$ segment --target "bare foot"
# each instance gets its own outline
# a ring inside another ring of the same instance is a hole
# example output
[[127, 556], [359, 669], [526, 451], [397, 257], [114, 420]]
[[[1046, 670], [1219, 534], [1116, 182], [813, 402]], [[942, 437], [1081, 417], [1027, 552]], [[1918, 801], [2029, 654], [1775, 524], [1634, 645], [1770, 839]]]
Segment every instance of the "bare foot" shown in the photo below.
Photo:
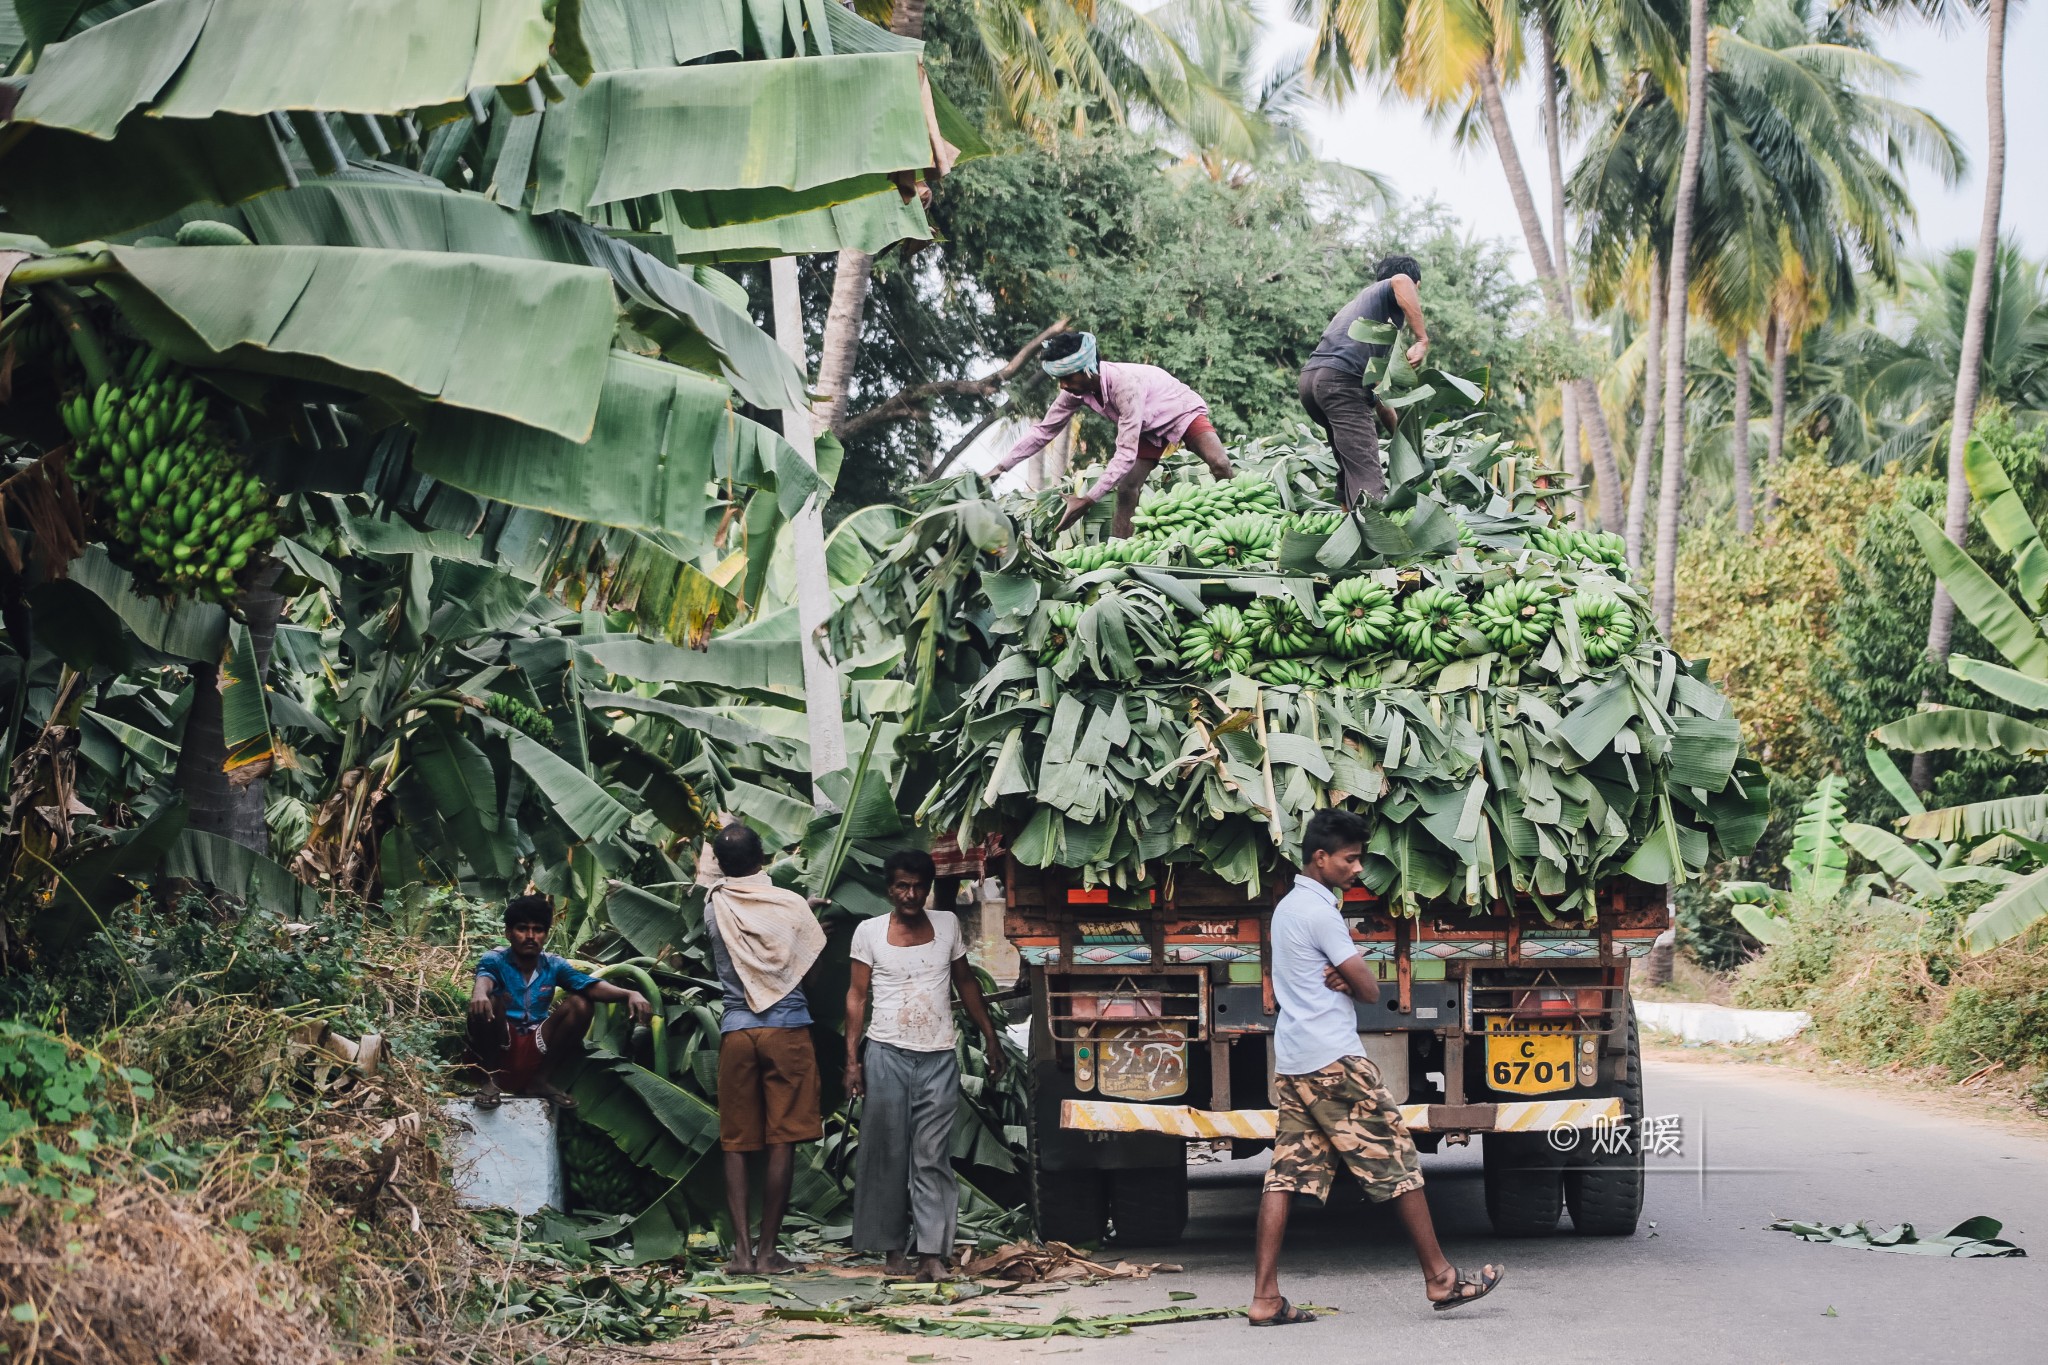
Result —
[[924, 1255], [919, 1258], [917, 1280], [923, 1283], [939, 1283], [947, 1279], [948, 1267], [945, 1258], [935, 1255]]
[[778, 1252], [763, 1252], [756, 1257], [755, 1268], [757, 1272], [770, 1275], [787, 1273], [795, 1269], [794, 1264]]
[[722, 1269], [728, 1276], [745, 1277], [755, 1274], [757, 1269], [754, 1255], [749, 1249], [741, 1248], [735, 1252]]
[[912, 1271], [907, 1255], [901, 1250], [888, 1252], [885, 1257], [884, 1268], [885, 1273], [891, 1275], [907, 1275]]
[[557, 1111], [568, 1111], [576, 1108], [577, 1102], [575, 1098], [547, 1081], [538, 1082], [534, 1093], [544, 1100]]

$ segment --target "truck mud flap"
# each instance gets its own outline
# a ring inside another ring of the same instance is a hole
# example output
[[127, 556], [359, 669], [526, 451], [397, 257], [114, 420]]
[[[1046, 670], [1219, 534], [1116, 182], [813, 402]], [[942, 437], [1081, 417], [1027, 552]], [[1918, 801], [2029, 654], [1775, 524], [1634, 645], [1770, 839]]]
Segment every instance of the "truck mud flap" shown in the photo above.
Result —
[[[1206, 1111], [1187, 1106], [1067, 1099], [1061, 1104], [1060, 1129], [1083, 1133], [1155, 1134], [1179, 1140], [1270, 1139], [1275, 1135], [1276, 1110]], [[1403, 1120], [1412, 1132], [1468, 1131], [1545, 1133], [1558, 1128], [1589, 1129], [1602, 1120], [1611, 1123], [1623, 1115], [1623, 1101], [1618, 1098], [1587, 1098], [1455, 1106], [1420, 1104], [1401, 1106]]]

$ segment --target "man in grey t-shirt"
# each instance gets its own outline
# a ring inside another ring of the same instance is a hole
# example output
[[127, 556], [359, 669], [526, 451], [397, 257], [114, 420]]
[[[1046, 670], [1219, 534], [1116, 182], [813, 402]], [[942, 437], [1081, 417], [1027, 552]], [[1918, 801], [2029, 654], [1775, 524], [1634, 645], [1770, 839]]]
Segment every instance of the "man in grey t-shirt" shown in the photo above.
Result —
[[1379, 988], [1350, 939], [1341, 915], [1341, 889], [1358, 881], [1367, 833], [1363, 819], [1349, 811], [1321, 810], [1307, 823], [1302, 842], [1303, 866], [1292, 891], [1277, 904], [1271, 922], [1272, 978], [1279, 1013], [1274, 1035], [1278, 1111], [1275, 1145], [1259, 1208], [1255, 1249], [1255, 1288], [1247, 1319], [1255, 1327], [1292, 1325], [1315, 1320], [1279, 1294], [1277, 1262], [1293, 1197], [1303, 1193], [1327, 1201], [1340, 1158], [1373, 1201], [1389, 1203], [1416, 1248], [1430, 1302], [1439, 1310], [1461, 1306], [1488, 1294], [1503, 1278], [1504, 1268], [1489, 1264], [1476, 1271], [1456, 1269], [1444, 1256], [1436, 1239], [1415, 1148], [1392, 1096], [1359, 1045], [1354, 1001], [1375, 1002]]
[[1414, 338], [1405, 353], [1411, 367], [1421, 367], [1430, 345], [1419, 294], [1420, 266], [1412, 256], [1390, 255], [1377, 262], [1375, 283], [1364, 288], [1331, 320], [1299, 376], [1299, 396], [1306, 412], [1326, 433], [1338, 460], [1340, 497], [1347, 510], [1362, 496], [1376, 503], [1386, 496], [1386, 481], [1379, 454], [1379, 424], [1383, 419], [1391, 431], [1395, 418], [1362, 380], [1370, 362], [1389, 351], [1388, 345], [1351, 339], [1350, 327], [1359, 320], [1398, 326], [1404, 319]]

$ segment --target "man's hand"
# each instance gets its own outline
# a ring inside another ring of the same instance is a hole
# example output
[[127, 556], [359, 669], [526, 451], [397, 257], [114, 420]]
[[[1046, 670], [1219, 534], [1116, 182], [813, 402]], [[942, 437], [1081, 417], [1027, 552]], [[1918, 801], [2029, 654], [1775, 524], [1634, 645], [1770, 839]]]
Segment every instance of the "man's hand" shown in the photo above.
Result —
[[1333, 991], [1347, 995], [1351, 995], [1351, 988], [1335, 966], [1325, 966], [1324, 980], [1327, 988]]
[[488, 978], [478, 977], [474, 984], [468, 1007], [468, 1014], [473, 1020], [488, 1020], [493, 1013], [491, 999], [491, 986]]
[[1062, 531], [1068, 528], [1081, 518], [1092, 505], [1088, 499], [1077, 495], [1068, 495], [1063, 498], [1067, 509], [1055, 530]]
[[1412, 368], [1419, 369], [1422, 365], [1429, 349], [1430, 343], [1426, 337], [1418, 340], [1409, 347], [1406, 353], [1407, 364]]
[[864, 1096], [865, 1089], [863, 1069], [860, 1060], [849, 1058], [844, 1073], [844, 1085], [849, 1098], [858, 1099]]
[[631, 1021], [636, 1024], [645, 1024], [650, 1022], [652, 1013], [650, 1002], [637, 991], [627, 990], [625, 997], [625, 1002]]
[[1007, 1059], [998, 1036], [991, 1032], [983, 1036], [988, 1070], [988, 1080], [992, 1083], [1000, 1080], [1007, 1068]]

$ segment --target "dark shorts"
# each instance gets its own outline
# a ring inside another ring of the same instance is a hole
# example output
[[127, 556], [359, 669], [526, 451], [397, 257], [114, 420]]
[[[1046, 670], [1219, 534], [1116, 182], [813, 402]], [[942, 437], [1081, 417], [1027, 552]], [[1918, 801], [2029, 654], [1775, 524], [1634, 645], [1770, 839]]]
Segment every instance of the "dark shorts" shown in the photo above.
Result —
[[808, 1028], [764, 1027], [731, 1031], [721, 1036], [718, 1084], [721, 1147], [726, 1151], [758, 1151], [769, 1145], [813, 1141], [822, 1138], [819, 1070]]
[[1355, 376], [1336, 369], [1318, 366], [1301, 372], [1298, 394], [1306, 412], [1327, 434], [1340, 465], [1339, 492], [1346, 507], [1354, 506], [1361, 496], [1376, 502], [1385, 498], [1387, 487], [1379, 452], [1379, 427], [1375, 394]]
[[[1149, 465], [1160, 460], [1171, 446], [1154, 443], [1141, 439], [1137, 455], [1138, 465], [1149, 473]], [[1177, 445], [1186, 445], [1196, 436], [1204, 434], [1214, 434], [1215, 430], [1209, 417], [1205, 414], [1193, 418]]]
[[1382, 1202], [1423, 1187], [1417, 1152], [1392, 1095], [1384, 1088], [1376, 1068], [1367, 1058], [1352, 1055], [1307, 1075], [1277, 1075], [1273, 1083], [1278, 1096], [1275, 1148], [1263, 1188], [1267, 1191], [1297, 1192], [1327, 1201], [1339, 1159], [1354, 1174], [1371, 1200]]

